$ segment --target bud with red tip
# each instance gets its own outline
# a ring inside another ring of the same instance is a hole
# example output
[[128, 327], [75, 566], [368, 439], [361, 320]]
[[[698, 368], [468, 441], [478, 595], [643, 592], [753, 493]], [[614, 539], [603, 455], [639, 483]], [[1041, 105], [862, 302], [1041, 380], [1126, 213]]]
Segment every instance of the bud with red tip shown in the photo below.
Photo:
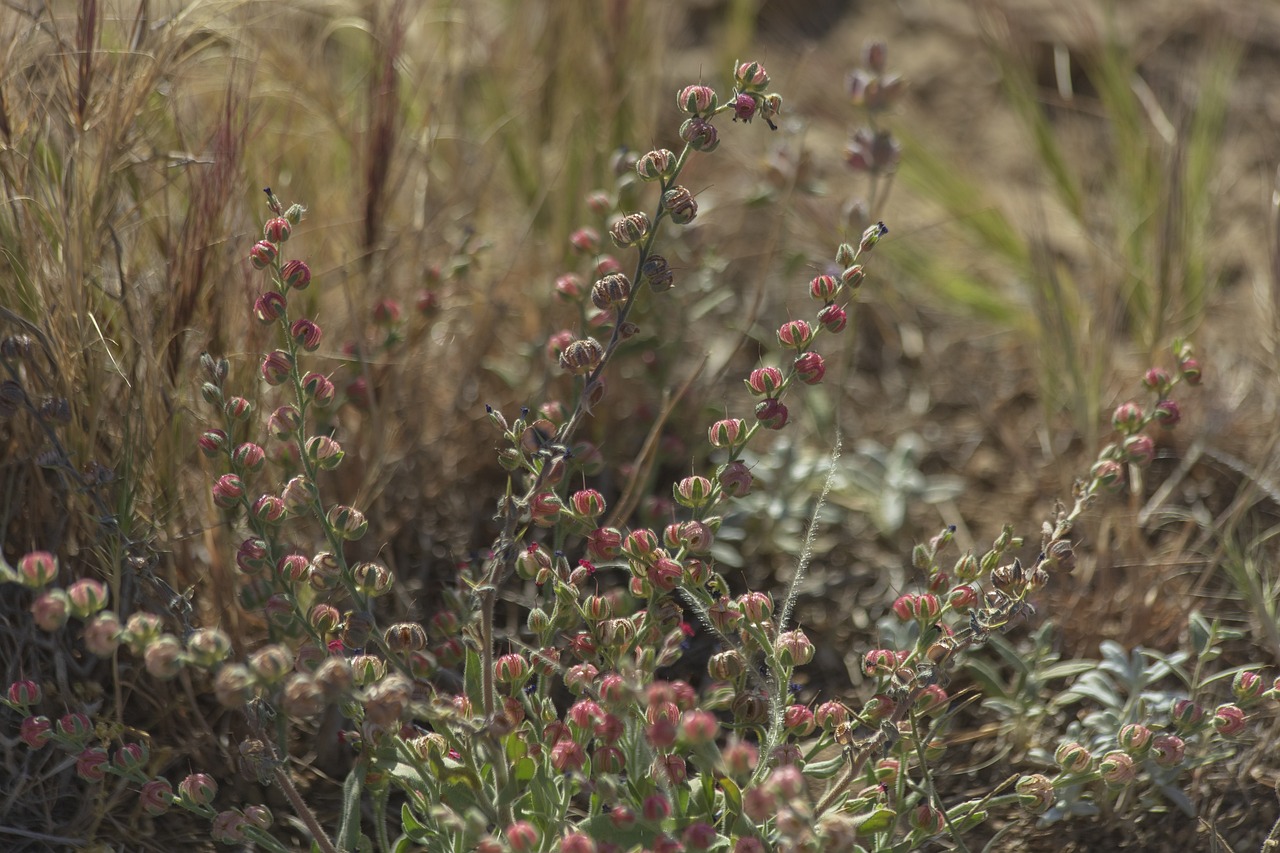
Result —
[[676, 155], [668, 149], [656, 149], [648, 152], [640, 157], [636, 163], [636, 171], [639, 178], [644, 181], [655, 181], [668, 179], [673, 176], [678, 161]]

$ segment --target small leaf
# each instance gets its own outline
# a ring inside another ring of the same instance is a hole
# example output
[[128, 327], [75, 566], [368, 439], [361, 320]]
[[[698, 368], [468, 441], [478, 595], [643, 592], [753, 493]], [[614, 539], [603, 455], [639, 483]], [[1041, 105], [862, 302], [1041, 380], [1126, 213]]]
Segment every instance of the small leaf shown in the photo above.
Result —
[[361, 835], [360, 830], [361, 810], [360, 803], [366, 765], [365, 761], [357, 761], [344, 782], [341, 815], [338, 833], [338, 844], [341, 850], [352, 851], [357, 849]]
[[1189, 630], [1192, 647], [1198, 657], [1203, 657], [1208, 650], [1214, 633], [1210, 624], [1199, 611], [1193, 611], [1189, 618]]
[[854, 816], [853, 820], [859, 834], [863, 834], [883, 831], [892, 827], [897, 818], [897, 814], [894, 810], [884, 806], [878, 806], [869, 812]]

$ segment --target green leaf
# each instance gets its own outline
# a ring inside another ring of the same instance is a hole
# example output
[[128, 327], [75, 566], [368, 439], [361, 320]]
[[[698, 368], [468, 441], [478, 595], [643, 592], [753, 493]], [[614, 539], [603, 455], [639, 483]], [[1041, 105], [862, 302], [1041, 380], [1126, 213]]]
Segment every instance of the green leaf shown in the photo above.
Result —
[[401, 811], [401, 817], [402, 829], [406, 834], [419, 833], [424, 831], [428, 828], [419, 821], [408, 803], [403, 803]]
[[815, 780], [824, 780], [834, 777], [846, 763], [845, 755], [841, 753], [827, 760], [805, 764], [804, 771], [804, 777]]
[[1198, 657], [1203, 657], [1208, 650], [1214, 634], [1211, 624], [1199, 611], [1193, 611], [1189, 618], [1189, 630], [1192, 647]]
[[854, 816], [853, 820], [859, 834], [863, 834], [883, 831], [892, 827], [897, 818], [897, 814], [894, 810], [884, 806], [879, 806], [874, 808], [869, 812]]
[[464, 677], [464, 688], [466, 696], [470, 699], [473, 707], [478, 709], [484, 707], [483, 700], [482, 668], [480, 656], [475, 648], [468, 644], [465, 658]]
[[742, 795], [740, 790], [734, 781], [726, 776], [719, 779], [719, 785], [725, 796], [726, 803], [730, 810], [736, 813], [741, 813], [742, 807]]
[[358, 761], [348, 774], [344, 783], [341, 813], [337, 844], [342, 851], [352, 851], [358, 848], [361, 834], [360, 829], [361, 812], [360, 803], [366, 766], [364, 761]]

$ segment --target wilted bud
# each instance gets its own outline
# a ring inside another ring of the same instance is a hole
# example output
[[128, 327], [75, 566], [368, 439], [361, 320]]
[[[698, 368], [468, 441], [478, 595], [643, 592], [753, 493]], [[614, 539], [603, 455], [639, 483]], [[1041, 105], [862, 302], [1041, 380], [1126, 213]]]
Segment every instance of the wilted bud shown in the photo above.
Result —
[[636, 161], [636, 173], [642, 181], [651, 181], [664, 180], [673, 176], [677, 160], [676, 154], [666, 149], [658, 149], [647, 152]]
[[594, 306], [603, 311], [622, 305], [628, 300], [631, 294], [631, 283], [625, 274], [617, 273], [603, 278], [595, 282], [592, 288], [591, 299]]
[[718, 132], [714, 125], [700, 117], [693, 117], [683, 122], [679, 130], [679, 135], [693, 150], [705, 153], [711, 153], [719, 146]]
[[420, 624], [412, 622], [403, 622], [390, 626], [384, 633], [384, 639], [389, 649], [394, 652], [401, 653], [424, 650], [427, 645], [427, 634]]
[[651, 225], [648, 216], [641, 211], [624, 216], [616, 221], [610, 228], [610, 237], [619, 248], [625, 248], [638, 244], [648, 235]]
[[580, 375], [587, 373], [595, 369], [600, 363], [604, 355], [604, 350], [600, 343], [591, 337], [574, 341], [567, 346], [560, 355], [559, 361], [561, 368], [569, 372]]

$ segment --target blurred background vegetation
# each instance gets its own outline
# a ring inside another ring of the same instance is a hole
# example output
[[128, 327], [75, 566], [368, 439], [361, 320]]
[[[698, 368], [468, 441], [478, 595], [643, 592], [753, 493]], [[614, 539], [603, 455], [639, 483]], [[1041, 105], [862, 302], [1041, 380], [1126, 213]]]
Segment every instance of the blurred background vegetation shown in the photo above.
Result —
[[[194, 605], [192, 620], [231, 628], [251, 646], [256, 626], [235, 624], [234, 535], [216, 523], [198, 437], [197, 363], [202, 350], [231, 358], [234, 386], [253, 398], [264, 334], [248, 317], [261, 281], [245, 260], [263, 219], [263, 186], [311, 211], [287, 247], [315, 270], [309, 309], [327, 333], [319, 357], [351, 400], [332, 417], [350, 462], [326, 486], [334, 498], [364, 507], [375, 528], [365, 541], [407, 584], [401, 605], [427, 619], [454, 582], [454, 567], [488, 544], [492, 503], [502, 486], [482, 408], [534, 408], [572, 393], [545, 354], [550, 334], [580, 324], [577, 308], [555, 300], [554, 279], [568, 270], [590, 275], [567, 241], [574, 228], [606, 224], [585, 202], [598, 189], [629, 207], [655, 204], [618, 167], [630, 152], [677, 145], [674, 91], [699, 80], [727, 95], [733, 59], [761, 60], [785, 100], [778, 131], [725, 124], [720, 149], [685, 172], [702, 208], [696, 226], [663, 238], [678, 287], [640, 310], [641, 335], [618, 364], [588, 433], [611, 462], [597, 484], [613, 499], [637, 471], [648, 472], [638, 518], [661, 517], [670, 479], [706, 462], [701, 437], [712, 418], [747, 411], [739, 379], [767, 353], [778, 320], [807, 314], [805, 282], [871, 218], [889, 222], [891, 235], [873, 255], [852, 334], [835, 344], [825, 385], [804, 397], [797, 421], [756, 464], [769, 490], [724, 531], [741, 546], [732, 581], [763, 585], [788, 578], [838, 429], [847, 443], [798, 616], [820, 647], [809, 690], [852, 697], [849, 672], [891, 599], [910, 582], [909, 546], [954, 523], [961, 548], [982, 547], [1009, 521], [1028, 538], [1107, 438], [1109, 413], [1178, 335], [1194, 339], [1209, 369], [1150, 477], [1091, 516], [1079, 573], [1047, 589], [1039, 618], [1054, 622], [1058, 654], [1096, 656], [1101, 638], [1162, 648], [1178, 644], [1192, 609], [1223, 616], [1246, 632], [1231, 665], [1280, 654], [1275, 575], [1277, 360], [1276, 152], [1280, 150], [1280, 14], [1272, 3], [1150, 0], [1058, 6], [1045, 0], [903, 0], [897, 3], [547, 1], [9, 2], [0, 11], [0, 335], [30, 335], [34, 352], [17, 374], [31, 409], [9, 406], [0, 425], [0, 540], [6, 560], [38, 547], [63, 553], [77, 571], [110, 578], [119, 608]], [[899, 166], [871, 181], [846, 165], [846, 145], [866, 116], [850, 99], [846, 79], [870, 38], [884, 39], [905, 94], [877, 121], [902, 142]], [[128, 807], [74, 799], [75, 778], [49, 769], [38, 784], [5, 800], [16, 826], [40, 811], [70, 836], [135, 837], [142, 818]], [[197, 731], [182, 762], [224, 763], [208, 708], [142, 681], [91, 698], [137, 729]], [[1248, 775], [1274, 788], [1275, 764], [1257, 746], [1229, 780], [1205, 778], [1201, 804], [1220, 830], [1248, 840], [1271, 824], [1237, 807]], [[11, 680], [59, 651], [6, 602], [0, 648]], [[1194, 821], [1164, 829], [1102, 821], [1082, 845], [1108, 837], [1196, 837]], [[60, 687], [82, 695], [93, 665], [65, 651]], [[31, 756], [5, 745], [5, 766], [32, 777]], [[387, 299], [400, 305], [400, 321], [387, 324], [375, 309]]]

